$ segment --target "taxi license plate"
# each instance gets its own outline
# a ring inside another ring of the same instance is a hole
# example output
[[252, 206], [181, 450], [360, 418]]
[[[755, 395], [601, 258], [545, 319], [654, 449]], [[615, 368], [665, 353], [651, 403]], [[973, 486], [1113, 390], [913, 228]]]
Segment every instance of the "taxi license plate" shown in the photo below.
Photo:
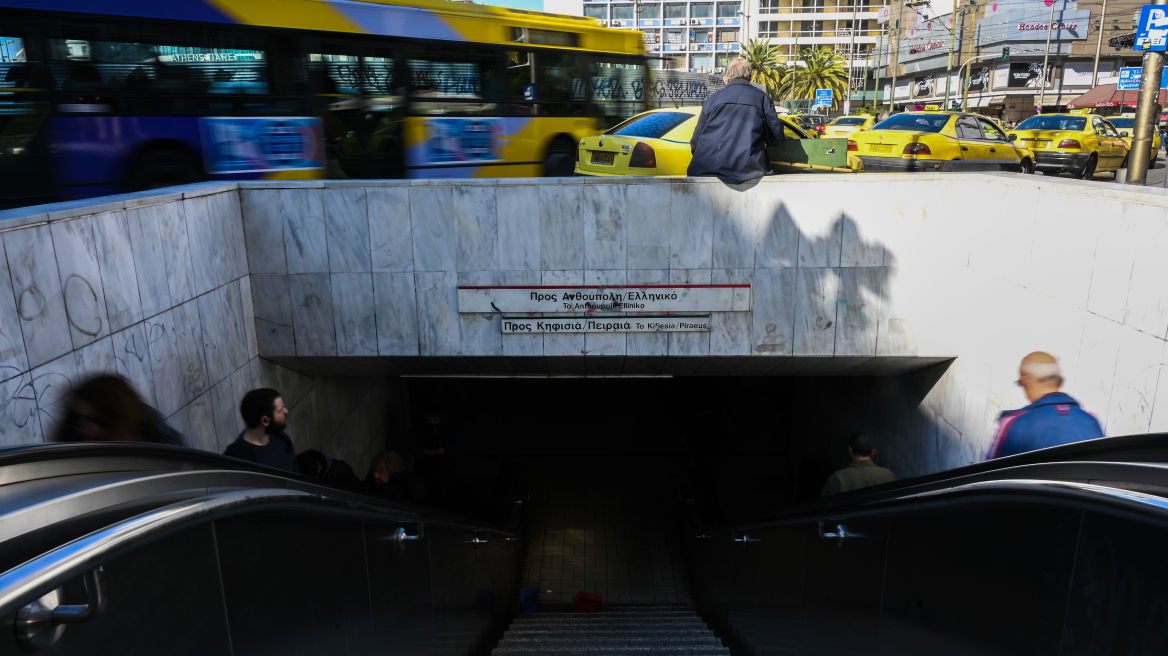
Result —
[[1047, 139], [1028, 139], [1024, 142], [1041, 147], [1045, 146], [1049, 144], [1051, 140]]
[[610, 165], [614, 164], [615, 153], [609, 152], [592, 151], [591, 162], [593, 164], [597, 164]]
[[892, 145], [869, 145], [869, 152], [877, 152], [888, 153], [892, 152]]

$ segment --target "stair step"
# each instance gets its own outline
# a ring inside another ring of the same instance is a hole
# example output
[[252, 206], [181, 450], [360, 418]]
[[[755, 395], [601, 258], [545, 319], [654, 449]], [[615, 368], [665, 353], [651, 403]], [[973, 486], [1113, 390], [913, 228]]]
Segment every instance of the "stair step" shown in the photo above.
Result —
[[531, 646], [519, 647], [497, 647], [491, 655], [524, 656], [601, 656], [627, 654], [636, 654], [640, 656], [730, 656], [730, 650], [724, 647], [690, 646], [667, 647], [661, 646], [638, 646], [594, 647], [584, 645], [572, 647], [555, 647], [551, 648]]
[[[599, 636], [590, 634], [585, 638], [589, 647], [615, 646], [665, 646], [690, 645], [723, 646], [719, 639], [707, 633], [688, 636], [631, 634]], [[568, 636], [517, 636], [505, 635], [498, 646], [579, 646], [581, 637]]]

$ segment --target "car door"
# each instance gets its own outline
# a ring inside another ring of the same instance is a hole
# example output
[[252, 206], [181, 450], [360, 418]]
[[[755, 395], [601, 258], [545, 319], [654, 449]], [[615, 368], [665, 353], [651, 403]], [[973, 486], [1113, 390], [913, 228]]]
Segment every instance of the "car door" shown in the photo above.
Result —
[[1118, 129], [1109, 121], [1103, 119], [1103, 123], [1107, 130], [1115, 149], [1115, 162], [1117, 167], [1123, 167], [1127, 160], [1127, 156], [1130, 152], [1129, 142], [1122, 137]]
[[1017, 171], [1020, 160], [1018, 152], [1009, 141], [1006, 134], [992, 122], [983, 118], [977, 118], [979, 124], [988, 147], [990, 160], [995, 163], [995, 170], [1004, 171]]
[[1119, 162], [1116, 161], [1116, 157], [1117, 149], [1114, 143], [1115, 139], [1110, 136], [1106, 127], [1102, 119], [1096, 116], [1091, 118], [1091, 126], [1098, 144], [1097, 149], [1097, 171], [1113, 170], [1118, 167]]
[[955, 124], [955, 130], [960, 144], [962, 160], [965, 160], [956, 169], [962, 171], [981, 171], [994, 169], [996, 165], [991, 161], [990, 145], [985, 139], [980, 126], [975, 117], [966, 115], [959, 116]]

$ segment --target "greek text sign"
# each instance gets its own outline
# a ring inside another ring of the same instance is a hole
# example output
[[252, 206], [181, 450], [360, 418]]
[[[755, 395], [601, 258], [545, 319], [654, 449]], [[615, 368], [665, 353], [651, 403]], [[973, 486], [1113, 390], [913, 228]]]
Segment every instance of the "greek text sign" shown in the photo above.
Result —
[[612, 287], [590, 286], [459, 286], [458, 291], [458, 311], [465, 313], [545, 313], [564, 312], [583, 313], [606, 312], [680, 312], [747, 311], [751, 309], [751, 285], [684, 285], [680, 286], [648, 285]]
[[698, 315], [586, 316], [539, 318], [502, 316], [502, 333], [545, 333], [568, 332], [603, 333], [626, 332], [710, 332], [710, 315]]

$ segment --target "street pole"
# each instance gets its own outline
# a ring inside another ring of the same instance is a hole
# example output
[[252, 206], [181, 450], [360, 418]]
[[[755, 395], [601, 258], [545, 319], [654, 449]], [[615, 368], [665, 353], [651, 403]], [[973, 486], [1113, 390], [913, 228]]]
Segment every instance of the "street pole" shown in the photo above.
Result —
[[848, 79], [847, 90], [847, 94], [845, 98], [844, 113], [849, 115], [851, 106], [853, 68], [855, 37], [857, 25], [857, 19], [856, 21], [859, 0], [851, 0], [853, 7], [853, 13], [850, 32], [850, 42], [848, 51], [847, 72]]
[[[899, 15], [895, 25], [896, 31], [896, 50], [894, 51], [892, 84], [891, 88], [890, 107], [890, 113], [895, 111], [896, 89], [896, 85], [898, 76], [899, 56], [899, 52], [900, 48], [899, 44], [901, 27], [905, 0], [901, 0], [901, 5]], [[890, 40], [890, 49], [891, 47], [891, 38]]]
[[875, 71], [875, 82], [874, 105], [877, 116], [880, 112], [880, 105], [879, 94], [881, 89], [880, 83], [883, 37], [887, 27], [882, 27], [878, 41], [877, 57]]
[[955, 45], [956, 21], [960, 4], [960, 0], [955, 0], [953, 11], [951, 15], [950, 26], [950, 40], [946, 72], [945, 95], [943, 107], [943, 111], [949, 111], [950, 85], [951, 87], [953, 55]]
[[1045, 94], [1045, 90], [1047, 83], [1046, 79], [1051, 37], [1053, 29], [1053, 19], [1055, 7], [1060, 0], [1052, 0], [1049, 20], [1048, 25], [1048, 32], [1042, 68], [1040, 73], [1041, 81], [1039, 96], [1039, 107], [1044, 107]]
[[1107, 0], [1103, 0], [1097, 44], [1094, 60], [1092, 80], [1092, 87], [1098, 86], [1098, 71], [1105, 21], [1107, 6]]
[[[970, 0], [969, 5], [973, 8], [972, 24], [969, 43], [967, 49], [966, 58], [967, 62], [972, 61], [975, 43], [977, 38], [976, 25], [977, 27], [978, 10], [976, 0]], [[969, 76], [968, 72], [963, 76], [959, 75], [959, 79], [964, 79], [962, 110], [964, 112], [968, 111]]]
[[[1164, 66], [1164, 53], [1159, 52], [1145, 51], [1143, 58], [1143, 67], [1134, 127], [1132, 147], [1128, 155], [1128, 170], [1127, 185], [1146, 185], [1147, 167], [1151, 155], [1152, 133], [1158, 122], [1158, 104], [1161, 80]], [[1153, 0], [1152, 5], [1168, 5], [1168, 0]]]

